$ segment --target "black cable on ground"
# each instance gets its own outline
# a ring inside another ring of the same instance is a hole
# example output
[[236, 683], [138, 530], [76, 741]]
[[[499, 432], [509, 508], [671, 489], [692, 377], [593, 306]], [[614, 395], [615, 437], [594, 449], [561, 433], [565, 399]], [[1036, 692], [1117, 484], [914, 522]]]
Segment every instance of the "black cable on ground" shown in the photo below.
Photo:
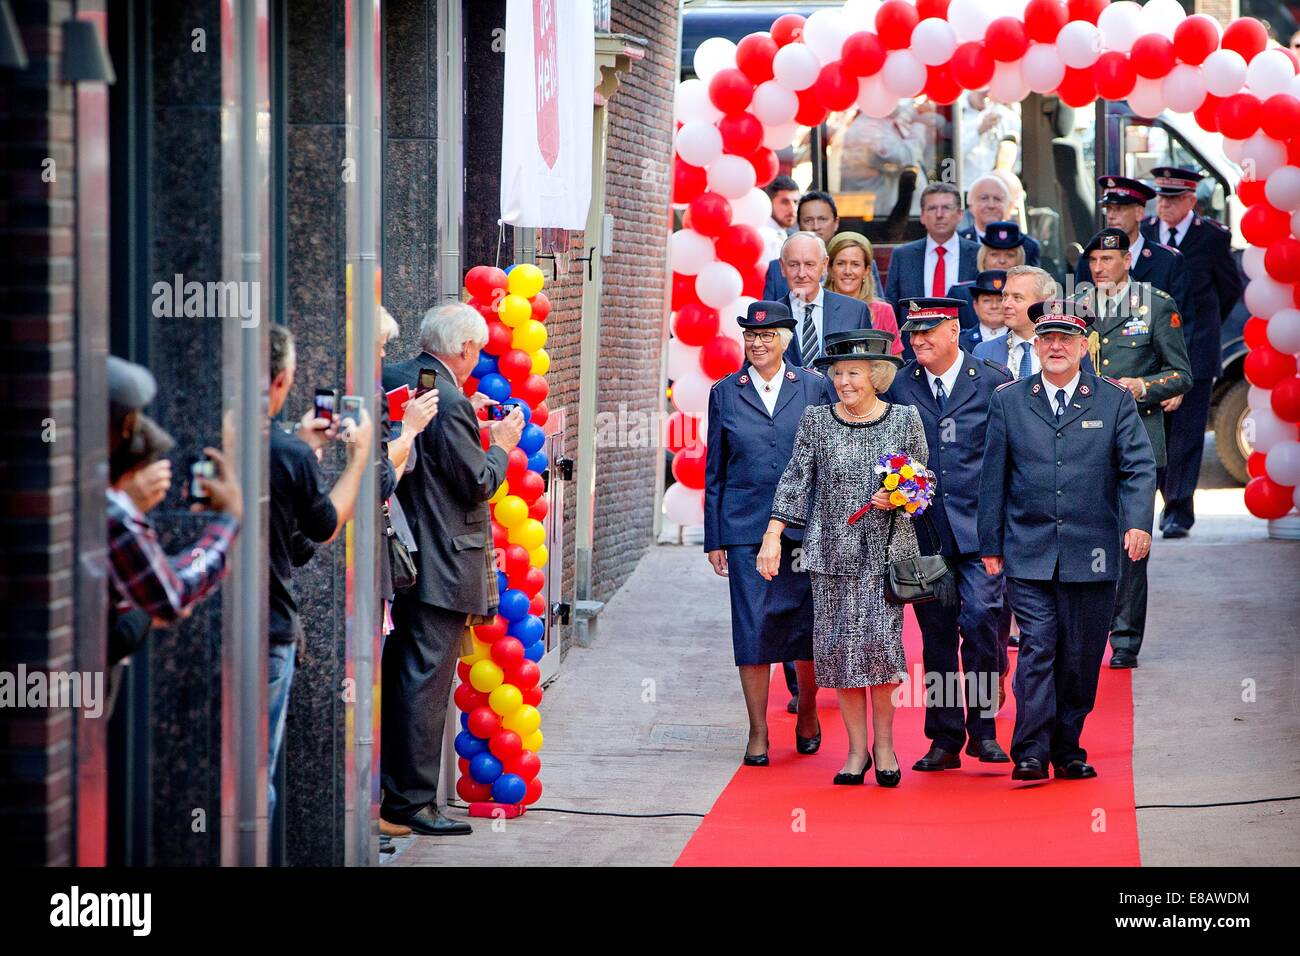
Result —
[[1135, 806], [1135, 810], [1167, 808], [1181, 809], [1186, 808], [1210, 808], [1248, 805], [1275, 802], [1300, 800], [1300, 795], [1282, 797], [1264, 798], [1251, 800], [1196, 804], [1162, 804], [1140, 805]]

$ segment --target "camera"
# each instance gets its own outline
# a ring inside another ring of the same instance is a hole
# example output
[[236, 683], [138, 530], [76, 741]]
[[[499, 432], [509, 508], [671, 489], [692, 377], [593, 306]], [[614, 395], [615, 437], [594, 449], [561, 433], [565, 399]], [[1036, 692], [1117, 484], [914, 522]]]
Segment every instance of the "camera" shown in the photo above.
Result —
[[315, 392], [314, 405], [314, 413], [317, 418], [324, 419], [333, 423], [336, 416], [336, 411], [338, 400], [338, 390], [317, 388]]
[[198, 503], [205, 503], [210, 500], [201, 479], [210, 479], [216, 477], [216, 468], [214, 463], [205, 456], [194, 461], [190, 467], [190, 473], [189, 498]]
[[356, 424], [360, 424], [360, 411], [363, 405], [363, 398], [360, 396], [344, 395], [341, 400], [341, 418], [344, 420], [349, 420]]
[[429, 368], [420, 368], [417, 387], [415, 394], [419, 395], [436, 387], [436, 370]]
[[518, 405], [517, 401], [508, 400], [489, 407], [490, 416], [495, 420], [502, 420], [510, 414]]

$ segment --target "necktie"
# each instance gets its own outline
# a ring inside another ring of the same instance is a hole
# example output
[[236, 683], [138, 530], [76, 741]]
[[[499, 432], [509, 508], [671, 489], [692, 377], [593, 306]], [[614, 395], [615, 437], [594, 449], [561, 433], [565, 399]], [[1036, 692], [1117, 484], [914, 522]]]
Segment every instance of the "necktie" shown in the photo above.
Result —
[[1017, 378], [1022, 379], [1032, 376], [1032, 361], [1030, 349], [1030, 344], [1027, 340], [1020, 343], [1021, 353]]
[[804, 308], [803, 323], [803, 329], [801, 337], [802, 357], [807, 364], [811, 365], [813, 359], [817, 357], [820, 351], [816, 327], [812, 317], [814, 308], [813, 304], [806, 304]]
[[1175, 229], [1170, 229], [1168, 232], [1168, 236], [1166, 240], [1166, 244], [1175, 248], [1177, 248], [1178, 243], [1177, 240], [1177, 233]]
[[946, 405], [947, 395], [942, 379], [936, 379], [935, 386], [935, 394], [936, 402], [940, 411], [944, 410]]
[[1056, 393], [1056, 416], [1059, 421], [1065, 411], [1066, 399], [1066, 394], [1064, 389], [1058, 389]]
[[947, 250], [942, 246], [936, 246], [937, 259], [933, 275], [931, 295], [935, 297], [945, 297], [947, 291], [944, 256]]

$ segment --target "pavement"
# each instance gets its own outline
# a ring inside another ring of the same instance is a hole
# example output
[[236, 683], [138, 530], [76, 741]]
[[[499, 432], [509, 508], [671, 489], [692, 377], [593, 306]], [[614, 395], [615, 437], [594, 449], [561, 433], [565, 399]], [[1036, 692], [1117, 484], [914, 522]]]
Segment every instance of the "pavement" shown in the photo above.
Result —
[[[670, 866], [737, 767], [746, 737], [745, 709], [732, 659], [726, 580], [713, 575], [692, 533], [669, 528], [661, 539], [686, 541], [652, 548], [601, 614], [593, 647], [570, 649], [541, 707], [546, 742], [541, 752], [544, 793], [537, 805], [517, 820], [473, 820], [474, 834], [464, 837], [397, 839], [385, 866], [447, 865]], [[1134, 672], [1134, 772], [1141, 856], [1145, 866], [1300, 865], [1300, 799], [1235, 806], [1162, 809], [1150, 805], [1216, 804], [1300, 796], [1300, 542], [1268, 540], [1266, 525], [1245, 513], [1240, 489], [1217, 464], [1211, 440], [1207, 446], [1194, 531], [1183, 541], [1154, 540], [1148, 630], [1139, 666]], [[462, 819], [466, 811], [452, 806], [447, 814]], [[773, 734], [792, 733], [792, 727], [773, 726]]]

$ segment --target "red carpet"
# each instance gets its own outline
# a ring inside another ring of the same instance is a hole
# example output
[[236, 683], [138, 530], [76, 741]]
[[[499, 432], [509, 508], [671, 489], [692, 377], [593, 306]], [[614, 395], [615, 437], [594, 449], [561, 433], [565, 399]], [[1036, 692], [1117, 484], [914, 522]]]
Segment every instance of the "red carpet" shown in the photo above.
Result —
[[[848, 746], [833, 690], [821, 690], [818, 700], [824, 741], [817, 756], [800, 756], [794, 752], [794, 716], [784, 712], [788, 696], [780, 671], [775, 668], [769, 712], [771, 766], [763, 768], [739, 768], [681, 854], [677, 866], [1135, 866], [1140, 864], [1132, 776], [1132, 706], [1130, 673], [1103, 668], [1096, 707], [1087, 720], [1082, 741], [1099, 777], [1082, 781], [1012, 782], [1009, 764], [985, 765], [963, 754], [961, 769], [932, 773], [913, 772], [910, 765], [928, 749], [920, 703], [898, 708], [894, 727], [903, 782], [894, 790], [877, 787], [872, 772], [861, 787], [832, 786], [831, 779], [841, 766]], [[917, 674], [921, 660], [921, 638], [911, 610], [905, 616], [904, 637], [910, 674]], [[1008, 675], [1008, 699], [997, 720], [999, 741], [1009, 750], [1014, 717], [1014, 700]]]

